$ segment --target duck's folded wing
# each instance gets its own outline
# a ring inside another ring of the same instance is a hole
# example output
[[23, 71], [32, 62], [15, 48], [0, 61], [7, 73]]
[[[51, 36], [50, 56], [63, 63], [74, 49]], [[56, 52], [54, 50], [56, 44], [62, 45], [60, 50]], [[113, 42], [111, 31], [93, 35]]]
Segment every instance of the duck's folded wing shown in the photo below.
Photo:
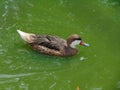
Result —
[[65, 44], [66, 46], [66, 41], [56, 36], [44, 35], [39, 35], [41, 36], [37, 36], [37, 38], [34, 43], [35, 44], [43, 46], [50, 49], [60, 51], [63, 47], [64, 49]]

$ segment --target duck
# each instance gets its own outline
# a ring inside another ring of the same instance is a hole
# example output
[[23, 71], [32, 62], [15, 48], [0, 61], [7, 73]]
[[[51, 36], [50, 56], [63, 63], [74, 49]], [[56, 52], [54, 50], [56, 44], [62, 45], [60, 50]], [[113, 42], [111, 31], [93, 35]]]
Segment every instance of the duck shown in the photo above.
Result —
[[79, 45], [88, 46], [90, 45], [86, 43], [82, 41], [82, 40], [81, 36], [77, 34], [73, 34], [69, 36], [68, 37], [66, 40], [58, 36], [52, 35], [41, 35], [43, 34], [39, 35], [40, 34], [27, 33], [20, 30], [17, 30], [18, 33], [22, 39], [36, 51], [40, 53], [54, 56], [59, 56], [64, 57], [76, 55], [78, 52], [78, 48], [77, 50], [76, 45]]

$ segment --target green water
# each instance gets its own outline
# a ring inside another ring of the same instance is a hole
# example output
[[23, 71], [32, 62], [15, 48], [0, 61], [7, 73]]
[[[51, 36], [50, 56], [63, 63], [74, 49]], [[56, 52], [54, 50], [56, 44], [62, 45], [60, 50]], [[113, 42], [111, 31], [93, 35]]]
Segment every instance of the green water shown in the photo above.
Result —
[[[76, 87], [79, 86], [80, 90], [120, 90], [120, 47], [120, 39], [119, 41], [120, 35], [120, 0], [1, 0], [0, 3], [0, 90], [76, 90]], [[79, 52], [76, 56], [71, 57], [67, 58], [55, 57], [39, 54], [33, 50], [21, 39], [16, 31], [18, 28], [26, 32], [30, 32], [38, 34], [46, 34], [57, 35], [63, 38], [67, 38], [68, 35], [74, 33], [80, 34], [83, 38], [84, 41], [90, 44], [90, 47], [86, 47], [78, 46]]]

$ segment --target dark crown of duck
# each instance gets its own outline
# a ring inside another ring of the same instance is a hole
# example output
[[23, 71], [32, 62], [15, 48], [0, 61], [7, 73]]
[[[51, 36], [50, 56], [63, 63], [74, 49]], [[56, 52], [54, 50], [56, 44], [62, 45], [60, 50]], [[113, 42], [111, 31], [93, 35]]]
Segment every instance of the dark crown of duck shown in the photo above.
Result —
[[67, 39], [68, 40], [65, 40], [57, 36], [45, 35], [38, 35], [30, 33], [27, 33], [20, 30], [17, 30], [17, 31], [23, 40], [27, 42], [33, 49], [41, 53], [48, 54], [48, 55], [63, 56], [71, 56], [77, 54], [78, 51], [75, 46], [78, 45], [89, 46], [89, 44], [84, 43], [79, 35], [75, 34], [70, 35]]

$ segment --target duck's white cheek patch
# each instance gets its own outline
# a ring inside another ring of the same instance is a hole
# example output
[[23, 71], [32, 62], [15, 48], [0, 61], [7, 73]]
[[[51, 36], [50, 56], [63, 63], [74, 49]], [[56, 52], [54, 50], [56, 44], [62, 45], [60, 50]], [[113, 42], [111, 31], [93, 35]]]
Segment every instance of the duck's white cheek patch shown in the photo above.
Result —
[[75, 46], [80, 44], [81, 40], [77, 40], [73, 41], [70, 45], [71, 48], [75, 48]]

